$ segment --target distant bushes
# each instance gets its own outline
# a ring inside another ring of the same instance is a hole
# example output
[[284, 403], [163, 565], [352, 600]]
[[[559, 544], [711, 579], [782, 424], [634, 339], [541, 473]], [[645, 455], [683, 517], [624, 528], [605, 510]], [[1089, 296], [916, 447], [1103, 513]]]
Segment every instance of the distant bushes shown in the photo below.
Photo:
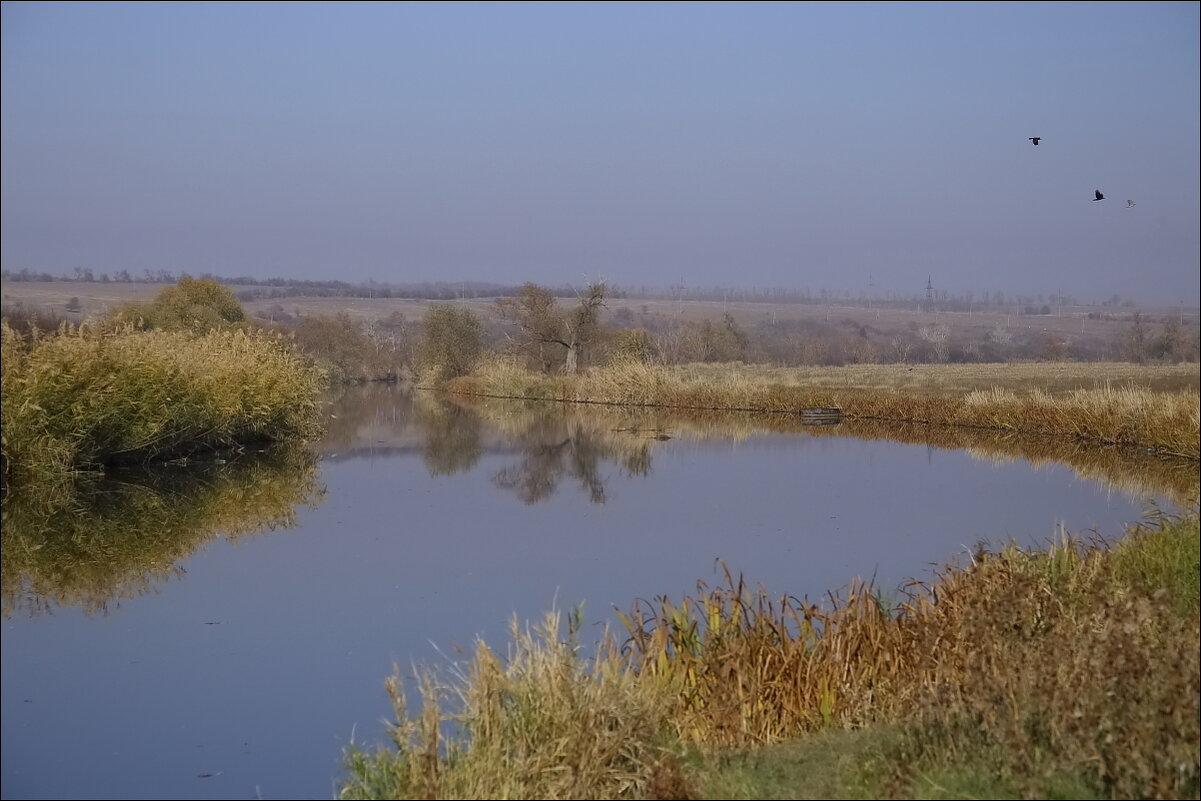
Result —
[[279, 336], [241, 330], [215, 330], [199, 335], [186, 332], [99, 326], [65, 327], [55, 336], [22, 336], [5, 323], [1, 324], [3, 355], [2, 373], [3, 473], [6, 484], [51, 477], [115, 462], [139, 462], [167, 458], [198, 449], [226, 446], [247, 440], [310, 437], [317, 433], [316, 401], [324, 376], [295, 354]]
[[199, 334], [213, 330], [244, 327], [246, 319], [240, 303], [229, 288], [211, 279], [205, 278], [196, 279], [184, 274], [176, 284], [162, 288], [150, 303], [128, 303], [108, 314], [107, 321], [114, 325], [129, 324], [136, 328], [175, 331], [188, 331]]
[[411, 327], [400, 321], [388, 323], [359, 323], [346, 313], [342, 312], [333, 316], [306, 316], [285, 325], [272, 325], [272, 330], [285, 332], [299, 353], [319, 365], [328, 375], [331, 383], [372, 380], [394, 380], [412, 361], [413, 338]]

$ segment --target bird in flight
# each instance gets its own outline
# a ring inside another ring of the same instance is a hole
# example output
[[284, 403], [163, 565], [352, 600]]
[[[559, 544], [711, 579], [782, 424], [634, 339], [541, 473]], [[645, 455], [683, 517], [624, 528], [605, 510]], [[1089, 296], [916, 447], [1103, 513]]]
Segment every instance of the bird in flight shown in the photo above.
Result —
[[1131, 208], [1135, 206], [1136, 205], [1134, 201], [1132, 200], [1127, 200], [1127, 208]]
[[1033, 144], [1034, 146], [1038, 146], [1041, 138], [1042, 137], [1029, 137], [1029, 139]]
[[1099, 201], [1105, 199], [1104, 196], [1100, 190], [1095, 190], [1095, 195], [1094, 202]]

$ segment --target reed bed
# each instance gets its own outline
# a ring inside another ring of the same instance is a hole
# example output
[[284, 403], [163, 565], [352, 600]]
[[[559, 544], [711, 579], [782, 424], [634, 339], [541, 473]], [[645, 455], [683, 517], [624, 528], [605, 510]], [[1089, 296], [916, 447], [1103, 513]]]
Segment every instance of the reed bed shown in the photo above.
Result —
[[[1145, 387], [1104, 385], [1089, 389], [1077, 388], [1054, 394], [1037, 386], [1024, 390], [996, 387], [957, 392], [774, 383], [745, 371], [691, 373], [633, 361], [600, 368], [577, 375], [545, 375], [531, 372], [510, 361], [495, 359], [481, 363], [471, 375], [445, 383], [449, 392], [488, 396], [616, 405], [663, 407], [694, 410], [730, 410], [794, 413], [805, 407], [839, 407], [846, 419], [883, 421], [971, 427], [1033, 435], [1071, 438], [1096, 443], [1148, 448], [1167, 457], [1195, 460], [1201, 457], [1201, 398], [1196, 387], [1174, 391], [1155, 391]], [[1050, 374], [1058, 366], [1049, 364], [1045, 369]]]
[[317, 400], [324, 376], [293, 353], [282, 339], [259, 332], [223, 330], [202, 334], [96, 326], [64, 327], [55, 335], [26, 337], [2, 326], [3, 457], [5, 485], [49, 480], [107, 464], [145, 462], [251, 441], [314, 437], [318, 433]]
[[[755, 590], [727, 571], [725, 584], [676, 601], [666, 597], [638, 602], [621, 615], [626, 638], [603, 637], [591, 660], [582, 657], [572, 636], [560, 641], [557, 617], [550, 617], [534, 638], [513, 628], [514, 651], [504, 663], [483, 645], [450, 684], [452, 699], [439, 696], [431, 673], [424, 672], [425, 704], [419, 716], [407, 717], [397, 676], [388, 683], [398, 717], [394, 747], [371, 754], [351, 749], [343, 797], [691, 797], [703, 794], [704, 769], [689, 773], [696, 760], [719, 772], [725, 755], [831, 730], [896, 730], [896, 742], [880, 754], [887, 779], [873, 794], [905, 797], [921, 784], [913, 766], [973, 766], [986, 788], [1003, 786], [1022, 797], [1038, 797], [1066, 784], [1091, 797], [1195, 798], [1201, 787], [1201, 738], [1197, 725], [1201, 687], [1197, 514], [1154, 518], [1113, 544], [1064, 538], [1046, 550], [979, 549], [966, 564], [946, 564], [929, 584], [910, 584], [894, 606], [869, 584], [858, 582], [817, 602]], [[460, 723], [459, 733], [449, 737], [438, 726], [448, 716]]]
[[[500, 798], [595, 799], [644, 797], [648, 776], [661, 774], [673, 761], [673, 737], [663, 713], [665, 708], [653, 685], [641, 681], [607, 636], [591, 657], [582, 656], [577, 640], [578, 616], [569, 625], [564, 639], [560, 612], [550, 611], [539, 625], [524, 629], [512, 622], [510, 654], [502, 661], [485, 643], [478, 643], [470, 664], [446, 679], [431, 671], [421, 675], [422, 708], [410, 718], [398, 674], [385, 683], [397, 720], [392, 730], [393, 748], [367, 752], [351, 746], [345, 759], [351, 777], [341, 790], [341, 798], [434, 798], [457, 799]], [[445, 708], [458, 710], [447, 718]]]

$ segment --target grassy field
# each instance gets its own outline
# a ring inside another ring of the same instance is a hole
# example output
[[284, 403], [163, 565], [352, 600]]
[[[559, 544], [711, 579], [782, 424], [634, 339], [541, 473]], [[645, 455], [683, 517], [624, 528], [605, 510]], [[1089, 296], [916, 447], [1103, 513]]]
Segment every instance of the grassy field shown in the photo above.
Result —
[[350, 747], [342, 798], [873, 798], [942, 797], [1195, 798], [1201, 788], [1201, 739], [1197, 725], [1201, 687], [1197, 515], [1150, 520], [1113, 544], [1064, 540], [1044, 551], [1003, 546], [941, 568], [930, 585], [911, 585], [895, 605], [859, 581], [819, 602], [769, 594], [733, 576], [692, 598], [640, 600], [622, 615], [624, 632], [604, 635], [591, 651], [580, 650], [580, 613], [550, 613], [537, 626], [513, 626], [505, 657], [479, 643], [472, 658], [445, 671], [418, 670], [422, 706], [410, 713], [399, 672], [386, 683], [397, 715], [392, 745], [373, 751]]

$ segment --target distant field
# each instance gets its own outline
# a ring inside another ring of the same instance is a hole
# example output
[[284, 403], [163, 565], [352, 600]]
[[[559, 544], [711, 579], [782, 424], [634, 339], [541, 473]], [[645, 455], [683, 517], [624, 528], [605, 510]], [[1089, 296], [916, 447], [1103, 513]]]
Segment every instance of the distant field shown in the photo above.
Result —
[[[56, 282], [4, 282], [2, 293], [4, 305], [19, 304], [41, 308], [72, 319], [81, 319], [127, 302], [149, 300], [166, 285], [155, 283]], [[248, 301], [242, 304], [249, 315], [268, 319], [273, 313], [294, 316], [334, 315], [342, 311], [359, 320], [379, 320], [399, 311], [409, 320], [420, 320], [433, 301], [405, 299], [339, 298], [299, 296]], [[456, 301], [485, 314], [491, 309], [494, 301], [487, 299]], [[72, 297], [80, 301], [80, 311], [72, 314], [66, 308]], [[233, 286], [234, 293], [256, 288], [248, 286]]]
[[[164, 285], [144, 283], [53, 282], [4, 282], [2, 288], [2, 301], [5, 306], [20, 304], [40, 308], [71, 319], [79, 319], [129, 301], [150, 299]], [[66, 306], [73, 297], [80, 301], [80, 312], [72, 314], [67, 311]]]
[[[620, 314], [626, 325], [655, 325], [670, 320], [718, 320], [728, 312], [742, 327], [753, 328], [760, 324], [808, 321], [867, 328], [878, 335], [935, 324], [948, 326], [955, 338], [980, 339], [998, 326], [1015, 333], [1047, 332], [1062, 337], [1115, 341], [1131, 328], [1129, 317], [1136, 308], [1102, 309], [1091, 306], [1057, 307], [1052, 315], [1013, 315], [994, 311], [936, 312], [843, 305], [807, 305], [787, 303], [647, 300], [632, 298], [613, 298], [606, 303], [610, 315]], [[77, 320], [131, 300], [149, 300], [163, 284], [66, 282], [6, 282], [3, 286], [3, 304], [22, 304], [44, 308]], [[398, 312], [407, 320], [418, 321], [435, 301], [408, 299], [296, 297], [253, 300], [243, 304], [249, 314], [261, 318], [332, 315], [343, 312], [358, 320], [379, 320]], [[1154, 321], [1170, 315], [1190, 326], [1197, 326], [1199, 313], [1197, 306], [1185, 307], [1147, 307], [1138, 309]], [[486, 319], [492, 314], [492, 299], [468, 299], [450, 302], [470, 307]], [[70, 298], [79, 298], [80, 312], [72, 315], [65, 310]], [[1110, 316], [1104, 319], [1091, 319], [1086, 315], [1100, 311]], [[253, 288], [237, 286], [235, 292]]]

